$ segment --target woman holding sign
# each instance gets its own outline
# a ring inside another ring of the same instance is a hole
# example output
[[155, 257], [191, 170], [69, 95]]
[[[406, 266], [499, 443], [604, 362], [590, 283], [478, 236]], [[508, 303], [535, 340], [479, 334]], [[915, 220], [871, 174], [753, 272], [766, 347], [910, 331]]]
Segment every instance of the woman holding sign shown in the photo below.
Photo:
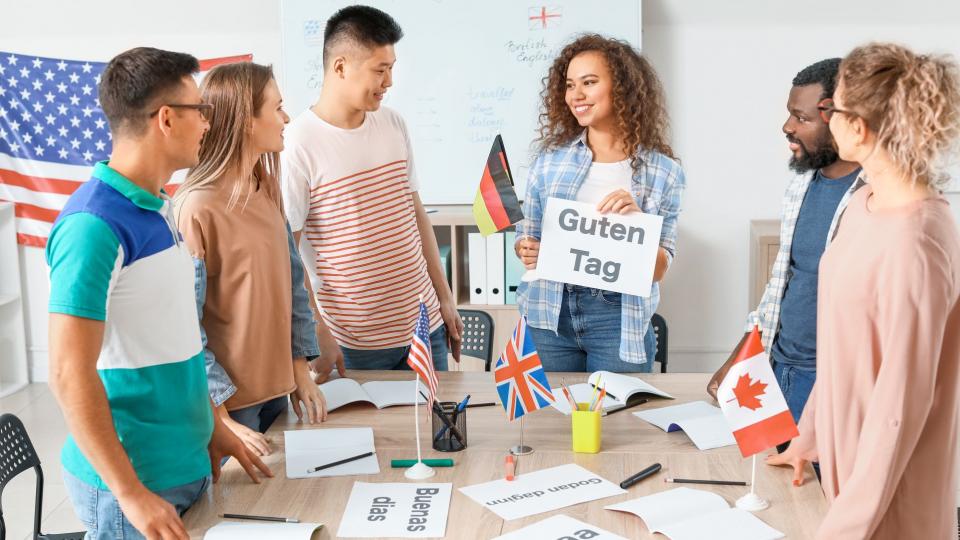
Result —
[[842, 62], [833, 102], [821, 105], [842, 159], [861, 163], [867, 184], [851, 198], [835, 237], [821, 259], [818, 307], [817, 379], [800, 421], [800, 434], [783, 454], [767, 458], [770, 465], [793, 465], [795, 485], [802, 484], [806, 461], [820, 461], [823, 490], [831, 504], [815, 538], [952, 538], [956, 533], [956, 495], [958, 392], [960, 388], [960, 237], [952, 211], [940, 192], [951, 183], [943, 165], [960, 140], [960, 69], [951, 57], [918, 55], [898, 45], [873, 44], [855, 49]]
[[659, 283], [675, 255], [677, 224], [685, 178], [668, 142], [668, 120], [662, 87], [651, 65], [627, 43], [595, 35], [585, 35], [568, 44], [555, 60], [545, 81], [540, 131], [540, 152], [531, 168], [524, 205], [525, 219], [517, 225], [516, 253], [529, 270], [537, 267], [544, 212], [548, 197], [588, 203], [602, 213], [626, 214], [636, 212], [662, 216], [663, 220], [649, 297], [643, 297], [542, 279], [519, 285], [518, 302], [527, 320], [544, 367], [553, 371], [579, 371], [650, 372], [656, 349], [656, 339], [649, 322], [659, 303]]

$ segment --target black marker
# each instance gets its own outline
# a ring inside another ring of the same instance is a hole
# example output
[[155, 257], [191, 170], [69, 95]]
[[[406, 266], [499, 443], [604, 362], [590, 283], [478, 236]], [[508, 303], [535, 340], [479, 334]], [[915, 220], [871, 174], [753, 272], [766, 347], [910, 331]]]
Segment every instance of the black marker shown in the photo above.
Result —
[[627, 489], [638, 482], [660, 471], [661, 467], [661, 463], [655, 463], [636, 474], [629, 477], [620, 483], [620, 487], [623, 489]]

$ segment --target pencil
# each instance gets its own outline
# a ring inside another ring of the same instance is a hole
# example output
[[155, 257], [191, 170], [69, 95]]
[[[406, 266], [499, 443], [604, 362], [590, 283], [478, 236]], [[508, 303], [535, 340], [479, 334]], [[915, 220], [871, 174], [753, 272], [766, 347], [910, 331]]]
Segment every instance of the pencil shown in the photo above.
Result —
[[743, 486], [747, 486], [748, 483], [741, 481], [710, 480], [696, 479], [664, 478], [664, 481], [668, 483], [682, 483], [699, 484], [720, 485]]
[[350, 457], [326, 464], [312, 468], [307, 470], [307, 473], [312, 473], [329, 468], [347, 463], [368, 457], [373, 456], [374, 452], [372, 451]]

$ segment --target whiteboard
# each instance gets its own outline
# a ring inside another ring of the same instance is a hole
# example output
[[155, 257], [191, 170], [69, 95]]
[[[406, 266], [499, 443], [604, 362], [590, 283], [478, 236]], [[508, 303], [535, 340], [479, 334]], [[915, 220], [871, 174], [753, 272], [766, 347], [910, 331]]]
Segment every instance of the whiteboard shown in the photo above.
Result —
[[[542, 5], [513, 0], [488, 0], [476, 2], [457, 0], [369, 0], [365, 2], [390, 14], [404, 30], [404, 37], [395, 47], [397, 56], [393, 85], [386, 94], [383, 104], [398, 111], [405, 118], [412, 141], [422, 201], [433, 204], [472, 203], [491, 144], [498, 133], [502, 133], [518, 193], [522, 199], [537, 131], [541, 84], [557, 52], [578, 33], [593, 32], [628, 41], [639, 50], [641, 41], [641, 0], [563, 1]], [[292, 117], [316, 102], [322, 82], [322, 40], [327, 18], [342, 7], [355, 2], [339, 0], [281, 0], [283, 96]]]

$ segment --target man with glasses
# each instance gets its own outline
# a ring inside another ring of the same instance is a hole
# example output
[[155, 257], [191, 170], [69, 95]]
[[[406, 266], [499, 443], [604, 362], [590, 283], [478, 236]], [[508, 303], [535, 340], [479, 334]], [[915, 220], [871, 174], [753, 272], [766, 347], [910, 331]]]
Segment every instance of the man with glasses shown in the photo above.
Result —
[[[755, 325], [760, 329], [764, 348], [770, 355], [774, 371], [795, 421], [799, 420], [816, 377], [816, 317], [818, 268], [820, 258], [831, 239], [851, 194], [861, 185], [859, 165], [839, 159], [828, 124], [830, 115], [840, 111], [833, 108], [832, 99], [841, 58], [821, 60], [800, 71], [793, 80], [787, 104], [789, 116], [782, 128], [792, 152], [789, 168], [799, 174], [786, 190], [781, 221], [780, 245], [771, 276], [759, 305], [748, 317], [746, 328], [748, 334]], [[716, 399], [717, 388], [746, 338], [746, 333], [729, 358], [710, 380], [706, 391]]]
[[211, 472], [217, 480], [221, 458], [234, 455], [256, 483], [256, 467], [270, 477], [270, 470], [212, 413], [194, 295], [194, 269], [190, 255], [177, 230], [164, 187], [174, 171], [195, 165], [213, 106], [203, 103], [192, 74], [198, 70], [198, 61], [190, 55], [139, 47], [116, 56], [105, 68], [99, 86], [99, 99], [110, 126], [113, 143], [111, 160], [96, 164], [92, 177], [71, 196], [54, 224], [46, 247], [50, 272], [50, 387], [63, 411], [70, 434], [61, 453], [64, 482], [78, 516], [92, 538], [189, 539], [179, 516], [207, 489]]

